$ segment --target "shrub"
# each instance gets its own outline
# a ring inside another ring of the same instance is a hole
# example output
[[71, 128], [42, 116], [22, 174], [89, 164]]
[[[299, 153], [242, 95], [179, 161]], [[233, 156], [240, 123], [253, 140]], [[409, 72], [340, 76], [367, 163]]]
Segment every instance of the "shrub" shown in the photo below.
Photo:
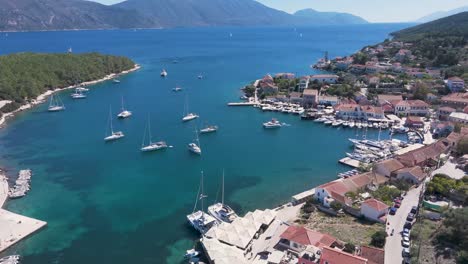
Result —
[[350, 243], [346, 243], [344, 247], [343, 251], [350, 253], [354, 253], [356, 248], [356, 246], [354, 244]]
[[385, 244], [386, 238], [387, 235], [385, 231], [381, 230], [374, 233], [371, 238], [371, 245], [379, 248], [383, 248]]

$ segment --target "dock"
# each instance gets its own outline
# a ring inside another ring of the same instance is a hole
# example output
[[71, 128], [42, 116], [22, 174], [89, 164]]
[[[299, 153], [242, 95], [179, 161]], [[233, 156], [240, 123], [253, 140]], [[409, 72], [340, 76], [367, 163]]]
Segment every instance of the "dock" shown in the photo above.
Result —
[[1, 252], [25, 238], [31, 235], [47, 225], [47, 223], [43, 221], [24, 216], [2, 209], [1, 209], [7, 200], [8, 199], [9, 189], [7, 179], [5, 175], [0, 172], [0, 252]]
[[353, 168], [359, 168], [359, 166], [361, 163], [360, 161], [347, 157], [344, 158], [339, 160], [339, 163], [349, 166]]
[[229, 106], [253, 106], [257, 104], [256, 102], [232, 102], [227, 104]]

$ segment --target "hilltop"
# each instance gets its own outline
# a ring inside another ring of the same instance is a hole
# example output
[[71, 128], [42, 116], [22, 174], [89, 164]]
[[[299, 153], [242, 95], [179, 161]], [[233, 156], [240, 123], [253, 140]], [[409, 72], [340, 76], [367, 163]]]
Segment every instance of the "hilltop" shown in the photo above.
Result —
[[436, 20], [442, 18], [457, 14], [459, 13], [468, 11], [468, 6], [465, 6], [447, 11], [441, 11], [430, 14], [420, 18], [414, 22], [425, 23]]
[[320, 12], [313, 9], [304, 9], [298, 11], [294, 13], [294, 16], [302, 18], [306, 18], [309, 19], [308, 23], [315, 24], [327, 24], [331, 25], [336, 24], [365, 24], [370, 23], [361, 17], [346, 13], [328, 12]]

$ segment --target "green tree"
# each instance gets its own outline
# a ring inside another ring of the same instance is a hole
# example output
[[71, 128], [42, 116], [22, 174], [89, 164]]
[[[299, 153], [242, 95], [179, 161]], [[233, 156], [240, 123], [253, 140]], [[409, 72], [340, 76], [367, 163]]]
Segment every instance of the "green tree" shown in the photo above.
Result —
[[354, 244], [350, 243], [346, 243], [344, 247], [343, 251], [346, 252], [353, 254], [354, 254], [356, 247]]
[[386, 240], [387, 234], [385, 231], [381, 230], [376, 232], [371, 236], [371, 245], [379, 248], [383, 248], [385, 244]]
[[334, 201], [330, 203], [330, 207], [335, 211], [337, 212], [342, 209], [342, 204], [338, 202]]

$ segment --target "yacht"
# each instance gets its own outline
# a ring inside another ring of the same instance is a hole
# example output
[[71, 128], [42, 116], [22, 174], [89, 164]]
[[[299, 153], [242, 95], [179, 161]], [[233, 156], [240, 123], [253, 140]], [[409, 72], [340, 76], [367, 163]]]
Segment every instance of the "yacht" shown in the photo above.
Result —
[[[199, 191], [198, 191], [195, 204], [194, 209], [191, 214], [187, 215], [187, 219], [192, 227], [203, 235], [212, 227], [218, 224], [217, 220], [212, 216], [204, 212], [204, 199], [208, 196], [204, 195], [203, 180], [203, 172], [201, 172], [201, 177]], [[199, 200], [201, 204], [201, 210], [196, 211], [198, 203]]]
[[362, 123], [360, 122], [356, 122], [355, 124], [358, 129], [361, 129], [362, 127]]
[[273, 128], [280, 128], [282, 125], [279, 121], [274, 118], [272, 120], [267, 122], [263, 123], [264, 128], [268, 129]]
[[0, 258], [0, 263], [3, 264], [16, 264], [20, 263], [20, 255], [9, 255], [11, 256], [7, 256]]
[[348, 127], [349, 126], [349, 122], [348, 121], [344, 121], [342, 125], [344, 127]]
[[183, 122], [187, 122], [195, 119], [199, 117], [198, 115], [194, 113], [190, 113], [188, 109], [188, 104], [187, 95], [185, 98], [184, 113], [184, 115], [182, 119]]
[[355, 123], [356, 122], [353, 121], [349, 122], [349, 126], [350, 128], [354, 128], [355, 127]]
[[89, 91], [89, 89], [84, 87], [79, 87], [75, 88], [75, 91], [81, 92], [85, 92]]
[[232, 222], [238, 217], [234, 210], [224, 203], [224, 172], [223, 170], [222, 185], [222, 196], [221, 203], [216, 203], [208, 207], [208, 213], [218, 220], [218, 221], [223, 222], [231, 223]]
[[334, 119], [330, 119], [328, 117], [326, 121], [324, 121], [325, 126], [326, 125], [331, 125], [334, 121]]
[[189, 259], [191, 259], [198, 256], [200, 253], [193, 248], [191, 249], [186, 251], [185, 255], [184, 253], [184, 258]]
[[324, 122], [328, 120], [328, 119], [324, 117], [321, 117], [316, 119], [315, 118], [314, 122]]
[[195, 139], [195, 143], [193, 142], [188, 144], [188, 148], [191, 152], [196, 154], [201, 155], [202, 152], [198, 136], [198, 132], [199, 131], [195, 130], [196, 137]]
[[65, 106], [64, 106], [62, 101], [61, 100], [59, 96], [55, 97], [53, 93], [50, 98], [50, 100], [48, 110], [50, 112], [54, 112], [61, 111], [65, 110]]
[[200, 74], [196, 77], [199, 79], [203, 79], [205, 77], [201, 74]]
[[106, 142], [113, 141], [123, 138], [124, 136], [123, 132], [119, 131], [115, 131], [113, 130], [112, 119], [112, 113], [111, 108], [109, 114], [110, 131], [110, 135], [106, 136], [104, 139]]
[[[148, 121], [147, 126], [146, 126], [144, 135], [141, 148], [139, 149], [143, 152], [147, 152], [154, 151], [158, 150], [165, 149], [168, 147], [166, 143], [167, 142], [162, 141], [156, 142], [152, 142], [152, 137], [151, 130], [150, 119], [148, 116]], [[149, 143], [145, 144], [146, 138], [146, 134], [148, 134], [148, 142]]]
[[164, 69], [163, 69], [160, 74], [161, 77], [167, 77], [168, 74], [166, 70]]
[[122, 95], [121, 102], [121, 111], [117, 116], [117, 117], [122, 119], [130, 117], [132, 114], [132, 112], [125, 109], [124, 104], [123, 97]]
[[213, 125], [209, 125], [211, 126], [208, 126], [202, 129], [200, 129], [200, 133], [203, 133], [201, 134], [216, 132], [218, 130], [218, 126]]
[[71, 94], [71, 97], [74, 99], [85, 99], [86, 97], [85, 93], [84, 95], [83, 92], [75, 89], [75, 92]]
[[343, 123], [343, 121], [341, 120], [335, 120], [332, 124], [333, 127], [337, 127], [342, 125]]
[[121, 82], [121, 81], [117, 79], [113, 79], [112, 83], [113, 82], [115, 84], [117, 84]]
[[177, 86], [172, 89], [174, 92], [178, 92], [182, 91], [182, 88], [178, 86]]

